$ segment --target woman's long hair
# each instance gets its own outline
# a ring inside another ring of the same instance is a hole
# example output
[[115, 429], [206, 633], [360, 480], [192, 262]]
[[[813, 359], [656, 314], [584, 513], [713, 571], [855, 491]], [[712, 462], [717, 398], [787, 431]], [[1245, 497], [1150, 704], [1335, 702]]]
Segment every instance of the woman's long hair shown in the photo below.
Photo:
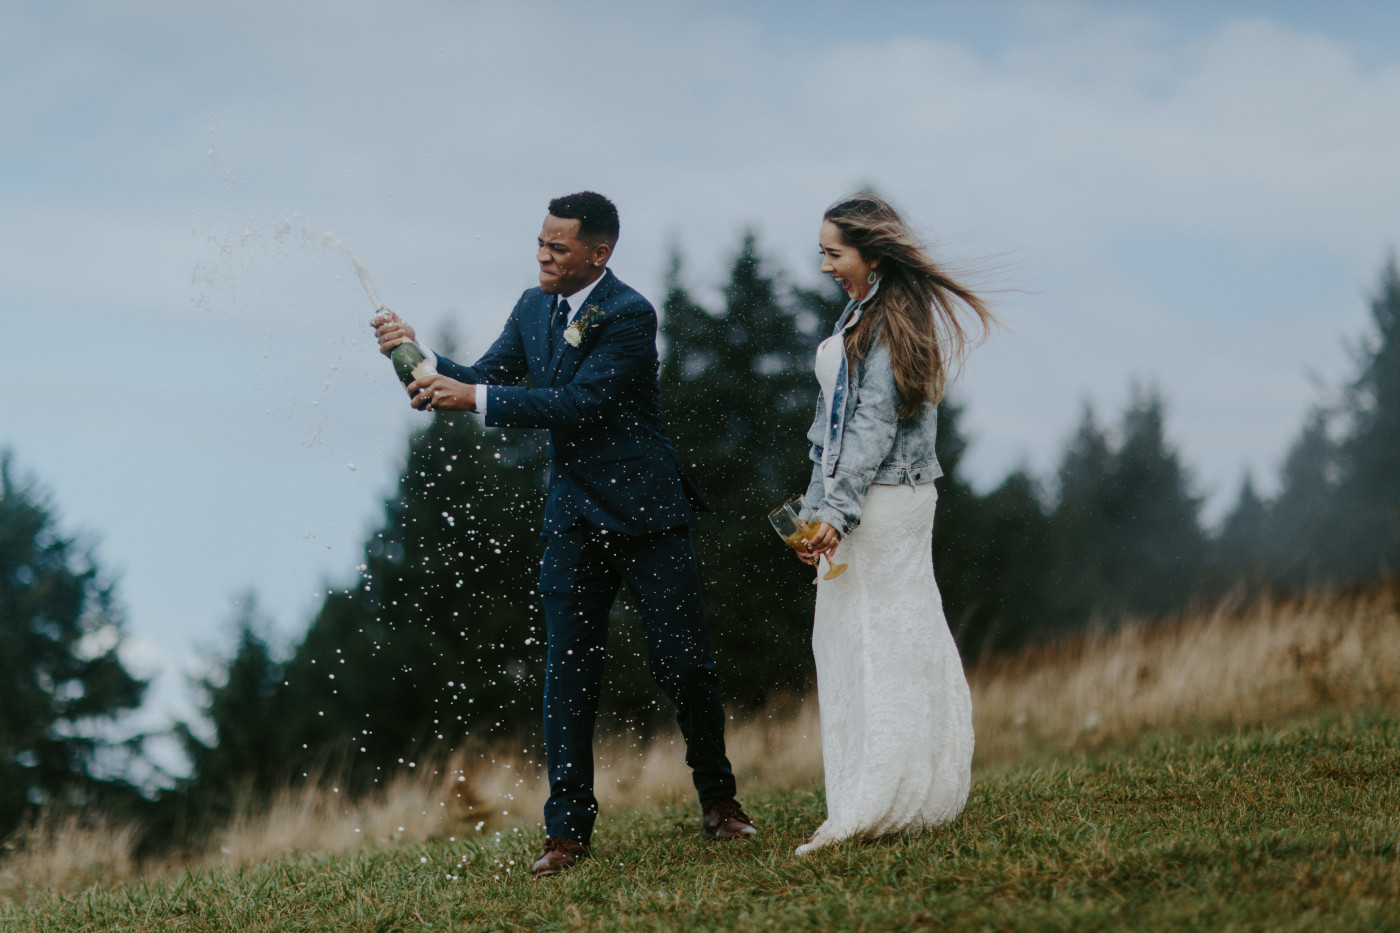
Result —
[[[866, 262], [878, 261], [879, 287], [856, 326], [846, 336], [846, 351], [851, 358], [861, 360], [869, 353], [878, 330], [878, 340], [889, 348], [898, 397], [897, 418], [915, 417], [925, 403], [938, 403], [943, 396], [951, 373], [956, 373], [970, 344], [982, 341], [996, 320], [980, 297], [952, 277], [931, 258], [896, 210], [878, 195], [861, 193], [836, 201], [823, 216], [838, 228], [845, 244], [857, 250]], [[958, 304], [977, 316], [980, 330], [974, 341], [959, 318]]]

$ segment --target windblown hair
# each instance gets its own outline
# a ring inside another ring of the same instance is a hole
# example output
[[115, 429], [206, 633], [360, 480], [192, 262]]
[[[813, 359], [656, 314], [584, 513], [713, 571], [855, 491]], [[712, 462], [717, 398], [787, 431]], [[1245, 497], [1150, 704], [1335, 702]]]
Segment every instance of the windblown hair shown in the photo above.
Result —
[[548, 210], [549, 214], [562, 219], [576, 219], [580, 221], [579, 238], [589, 242], [606, 242], [614, 246], [619, 238], [620, 227], [619, 215], [614, 204], [603, 195], [590, 191], [584, 191], [555, 198], [550, 201]]
[[[863, 361], [877, 339], [889, 349], [899, 402], [896, 415], [903, 420], [917, 415], [925, 403], [937, 403], [942, 399], [951, 374], [957, 374], [970, 344], [981, 343], [996, 320], [982, 299], [934, 261], [896, 210], [879, 196], [864, 192], [836, 201], [823, 216], [836, 226], [845, 245], [856, 249], [867, 263], [878, 260], [879, 287], [856, 326], [845, 336], [848, 357]], [[978, 320], [978, 334], [972, 338], [961, 319], [969, 310]]]

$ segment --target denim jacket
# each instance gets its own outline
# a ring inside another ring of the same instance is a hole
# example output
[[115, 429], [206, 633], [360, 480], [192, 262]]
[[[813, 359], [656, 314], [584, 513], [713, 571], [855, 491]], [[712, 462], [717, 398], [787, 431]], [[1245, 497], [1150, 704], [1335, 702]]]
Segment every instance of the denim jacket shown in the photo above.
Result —
[[[802, 518], [830, 523], [844, 538], [858, 525], [864, 498], [871, 484], [913, 486], [934, 481], [943, 474], [934, 452], [937, 429], [937, 405], [926, 403], [915, 417], [901, 420], [897, 417], [898, 397], [888, 348], [876, 339], [864, 361], [851, 361], [843, 355], [828, 421], [824, 399], [818, 398], [815, 419], [806, 437], [811, 443], [810, 459], [815, 463], [808, 488], [803, 497]], [[855, 300], [848, 303], [832, 333], [840, 334], [857, 308]]]

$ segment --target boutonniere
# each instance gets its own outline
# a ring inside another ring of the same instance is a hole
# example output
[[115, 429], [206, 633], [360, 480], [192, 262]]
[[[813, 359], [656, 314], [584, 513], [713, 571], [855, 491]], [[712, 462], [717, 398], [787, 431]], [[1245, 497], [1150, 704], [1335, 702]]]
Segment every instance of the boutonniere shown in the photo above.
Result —
[[580, 311], [566, 329], [564, 333], [564, 338], [569, 345], [578, 348], [581, 344], [583, 335], [596, 321], [603, 313], [600, 307], [595, 304], [587, 304]]

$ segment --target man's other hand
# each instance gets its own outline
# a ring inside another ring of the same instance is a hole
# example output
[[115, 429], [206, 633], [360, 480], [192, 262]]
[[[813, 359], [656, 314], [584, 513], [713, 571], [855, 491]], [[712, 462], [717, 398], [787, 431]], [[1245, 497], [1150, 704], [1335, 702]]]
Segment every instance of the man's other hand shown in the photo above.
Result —
[[476, 410], [476, 384], [466, 384], [439, 374], [432, 374], [416, 380], [407, 386], [413, 408], [420, 410], [433, 410], [451, 412]]

